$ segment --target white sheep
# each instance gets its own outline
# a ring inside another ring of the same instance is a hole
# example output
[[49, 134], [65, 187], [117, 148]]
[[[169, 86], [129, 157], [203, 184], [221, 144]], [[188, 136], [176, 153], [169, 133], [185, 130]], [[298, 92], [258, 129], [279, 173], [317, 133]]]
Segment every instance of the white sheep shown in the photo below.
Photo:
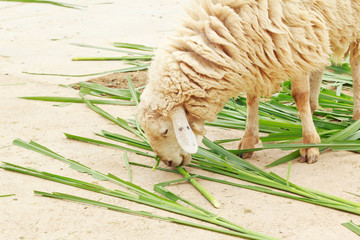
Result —
[[[303, 126], [303, 143], [319, 143], [320, 139], [312, 120], [312, 112], [316, 110], [323, 68], [329, 64], [329, 56], [338, 63], [349, 50], [355, 90], [354, 119], [360, 119], [360, 0], [198, 0], [192, 2], [191, 7], [186, 8], [187, 14], [174, 35], [164, 44], [159, 49], [149, 71], [148, 83], [141, 97], [139, 119], [152, 147], [163, 162], [169, 166], [186, 165], [190, 160], [190, 153], [195, 153], [198, 147], [195, 135], [205, 135], [204, 122], [216, 120], [216, 115], [223, 107], [229, 98], [238, 96], [240, 92], [246, 92], [248, 109], [245, 133], [239, 145], [240, 149], [253, 148], [259, 140], [258, 105], [259, 97], [272, 95], [284, 80], [292, 78], [292, 91]], [[313, 163], [318, 160], [319, 152], [317, 148], [301, 149], [301, 162]], [[250, 157], [253, 153], [248, 153], [243, 157]]]

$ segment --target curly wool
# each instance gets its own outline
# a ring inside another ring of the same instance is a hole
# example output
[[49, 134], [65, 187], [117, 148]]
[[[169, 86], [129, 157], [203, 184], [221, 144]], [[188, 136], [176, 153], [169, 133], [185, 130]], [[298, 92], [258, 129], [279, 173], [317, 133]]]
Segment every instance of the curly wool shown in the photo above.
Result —
[[189, 114], [201, 119], [211, 121], [216, 120], [216, 115], [223, 107], [229, 98], [234, 97], [243, 92], [258, 96], [270, 96], [279, 89], [280, 83], [300, 73], [315, 71], [329, 65], [329, 55], [337, 62], [342, 60], [349, 48], [350, 44], [360, 38], [360, 0], [236, 0], [200, 0], [192, 2], [192, 6], [186, 9], [187, 15], [174, 35], [164, 44], [159, 49], [149, 71], [149, 82], [142, 98], [145, 104], [153, 110], [166, 117], [173, 108], [179, 105], [184, 105]]

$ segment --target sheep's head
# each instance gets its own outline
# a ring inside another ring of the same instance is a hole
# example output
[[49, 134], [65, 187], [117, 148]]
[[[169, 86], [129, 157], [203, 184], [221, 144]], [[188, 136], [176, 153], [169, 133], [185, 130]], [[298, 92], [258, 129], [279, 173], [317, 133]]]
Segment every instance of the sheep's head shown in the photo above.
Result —
[[160, 160], [168, 166], [174, 167], [188, 164], [191, 160], [191, 153], [196, 153], [198, 148], [197, 137], [196, 135], [204, 135], [205, 132], [204, 127], [204, 122], [192, 117], [187, 114], [182, 106], [174, 108], [168, 116], [164, 116], [156, 111], [152, 110], [146, 106], [140, 104], [139, 116], [138, 114], [139, 121], [155, 153], [159, 156]]

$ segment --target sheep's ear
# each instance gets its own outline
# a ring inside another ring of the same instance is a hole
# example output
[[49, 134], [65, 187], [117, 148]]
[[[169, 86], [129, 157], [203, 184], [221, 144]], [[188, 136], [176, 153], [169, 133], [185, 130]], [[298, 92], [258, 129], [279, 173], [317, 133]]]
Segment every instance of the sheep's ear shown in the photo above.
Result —
[[198, 144], [196, 138], [196, 137], [191, 128], [186, 117], [185, 111], [183, 107], [178, 107], [174, 109], [173, 110], [171, 116], [172, 121], [177, 141], [181, 148], [185, 151], [189, 153], [196, 153], [198, 148]]

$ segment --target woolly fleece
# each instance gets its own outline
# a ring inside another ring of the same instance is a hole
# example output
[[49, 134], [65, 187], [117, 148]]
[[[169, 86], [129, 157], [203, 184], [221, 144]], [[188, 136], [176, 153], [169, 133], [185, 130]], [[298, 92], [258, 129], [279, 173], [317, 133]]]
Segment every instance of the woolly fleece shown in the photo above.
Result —
[[360, 0], [319, 0], [315, 1], [293, 0], [260, 0], [256, 1], [240, 0], [199, 0], [193, 2], [176, 33], [166, 42], [159, 49], [149, 71], [149, 81], [142, 97], [142, 108], [150, 109], [166, 117], [173, 108], [179, 105], [184, 105], [188, 113], [193, 116], [204, 120], [213, 121], [228, 99], [244, 92], [260, 96], [270, 96], [278, 89], [281, 82], [304, 72], [309, 73], [329, 65], [329, 56], [339, 63], [347, 52], [351, 43], [357, 41], [360, 37]]

